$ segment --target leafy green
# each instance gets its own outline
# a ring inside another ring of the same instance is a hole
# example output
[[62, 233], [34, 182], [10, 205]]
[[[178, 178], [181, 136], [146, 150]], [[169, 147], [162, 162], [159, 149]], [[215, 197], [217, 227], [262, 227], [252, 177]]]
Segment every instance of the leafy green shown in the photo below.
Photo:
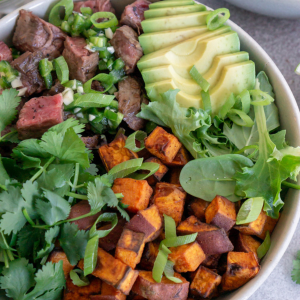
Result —
[[261, 196], [256, 198], [251, 198], [245, 201], [240, 208], [237, 216], [236, 223], [238, 225], [242, 224], [246, 224], [256, 220], [261, 212], [262, 208], [263, 208], [264, 200]]
[[149, 172], [137, 173], [135, 173], [128, 176], [129, 177], [138, 180], [143, 180], [151, 176], [157, 172], [160, 166], [158, 163], [148, 162], [144, 162], [139, 168], [139, 172], [140, 170], [147, 171]]
[[293, 260], [293, 265], [292, 276], [292, 280], [298, 284], [300, 284], [300, 251], [298, 251], [297, 254], [297, 256], [295, 260]]
[[88, 278], [83, 276], [83, 271], [78, 269], [74, 269], [76, 270], [71, 270], [70, 275], [70, 279], [71, 279], [73, 284], [80, 287], [84, 286], [88, 286], [90, 283], [88, 279]]
[[121, 163], [112, 168], [108, 173], [108, 175], [112, 177], [112, 179], [122, 178], [127, 176], [137, 171], [142, 166], [143, 162], [143, 158], [137, 158], [139, 159], [134, 159], [127, 161]]
[[258, 248], [257, 251], [258, 258], [261, 259], [265, 256], [269, 249], [271, 245], [271, 240], [269, 231], [267, 231], [265, 240], [263, 242]]
[[[147, 135], [145, 132], [141, 131], [136, 131], [128, 137], [126, 141], [125, 148], [126, 148], [134, 152], [138, 152], [144, 149], [145, 147], [144, 139], [148, 136]], [[140, 145], [138, 148], [136, 144], [136, 139], [140, 144]]]
[[0, 188], [6, 189], [5, 186], [7, 180], [10, 180], [10, 178], [2, 162], [2, 158], [0, 154]]

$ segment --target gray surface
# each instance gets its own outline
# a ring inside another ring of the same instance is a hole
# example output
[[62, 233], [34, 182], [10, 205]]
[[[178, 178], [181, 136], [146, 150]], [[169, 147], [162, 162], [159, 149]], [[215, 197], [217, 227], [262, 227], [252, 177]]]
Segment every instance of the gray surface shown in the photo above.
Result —
[[[202, 0], [201, 2], [213, 8], [228, 7], [231, 12], [231, 20], [238, 24], [260, 44], [274, 61], [283, 74], [290, 86], [299, 106], [300, 102], [300, 76], [295, 75], [294, 70], [300, 61], [300, 21], [282, 20], [258, 15], [235, 7], [219, 0]], [[300, 285], [295, 284], [291, 279], [292, 262], [298, 250], [300, 250], [300, 224], [299, 224], [293, 239], [288, 249], [280, 262], [268, 279], [265, 282], [249, 300], [296, 300], [300, 299]]]

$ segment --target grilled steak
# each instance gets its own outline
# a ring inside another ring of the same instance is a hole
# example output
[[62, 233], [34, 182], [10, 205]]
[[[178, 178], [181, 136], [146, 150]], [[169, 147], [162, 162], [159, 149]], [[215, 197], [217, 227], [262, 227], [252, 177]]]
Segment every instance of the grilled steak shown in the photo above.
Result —
[[95, 136], [89, 137], [81, 137], [82, 142], [83, 141], [87, 148], [91, 150], [96, 149], [99, 144], [99, 138], [96, 134]]
[[80, 8], [85, 7], [91, 7], [94, 13], [104, 11], [115, 13], [115, 11], [111, 4], [110, 0], [88, 0], [90, 1], [75, 2], [74, 5], [74, 11], [80, 12]]
[[11, 50], [4, 42], [0, 41], [0, 61], [4, 60], [5, 61], [11, 62], [13, 59]]

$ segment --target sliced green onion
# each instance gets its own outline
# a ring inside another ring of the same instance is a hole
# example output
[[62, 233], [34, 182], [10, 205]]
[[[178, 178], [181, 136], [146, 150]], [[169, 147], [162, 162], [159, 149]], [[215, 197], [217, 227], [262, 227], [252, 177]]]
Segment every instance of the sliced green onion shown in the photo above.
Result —
[[84, 17], [79, 14], [75, 14], [74, 19], [74, 21], [71, 27], [73, 32], [78, 32], [78, 33], [82, 32], [85, 28], [86, 21], [85, 17]]
[[254, 121], [244, 112], [240, 110], [235, 109], [231, 109], [228, 113], [228, 118], [232, 120], [234, 124], [244, 127], [251, 127], [254, 125]]
[[74, 9], [74, 5], [73, 0], [62, 0], [54, 6], [50, 12], [49, 17], [49, 22], [54, 25], [56, 26], [60, 26], [61, 25], [63, 21], [60, 17], [60, 8], [63, 7], [65, 8], [65, 20], [69, 19], [68, 18], [72, 13]]
[[165, 234], [166, 239], [172, 238], [176, 238], [176, 225], [175, 220], [171, 217], [164, 214], [164, 218]]
[[262, 106], [266, 106], [273, 102], [274, 102], [274, 98], [273, 98], [268, 94], [260, 90], [252, 90], [251, 89], [250, 94], [252, 98], [251, 105]]
[[69, 81], [69, 69], [66, 61], [64, 57], [62, 55], [54, 60], [54, 65], [56, 72], [58, 78], [61, 84], [63, 84]]
[[208, 91], [206, 92], [203, 90], [201, 90], [201, 95], [204, 109], [210, 116], [212, 112], [212, 108], [210, 96]]
[[[103, 29], [118, 25], [118, 21], [116, 16], [113, 13], [109, 12], [98, 12], [94, 14], [93, 14], [90, 19], [93, 24], [96, 28]], [[107, 19], [109, 20], [105, 21], [99, 23], [96, 21], [100, 19]]]
[[[212, 31], [217, 29], [224, 25], [224, 24], [230, 17], [230, 12], [228, 9], [224, 8], [221, 8], [213, 11], [209, 14], [208, 15], [206, 19], [207, 28]], [[219, 16], [220, 14], [224, 14], [223, 16]]]
[[97, 36], [98, 33], [94, 30], [92, 29], [87, 29], [89, 30], [85, 30], [83, 33], [86, 38], [89, 38], [93, 36]]
[[109, 109], [105, 109], [104, 114], [104, 115], [108, 120], [113, 121], [117, 121], [118, 119], [118, 114]]
[[97, 235], [94, 235], [88, 242], [85, 250], [84, 261], [84, 276], [86, 276], [92, 273], [94, 270], [96, 266], [97, 262], [97, 254], [98, 250], [99, 238]]
[[134, 159], [127, 161], [121, 163], [111, 169], [108, 173], [108, 175], [111, 175], [114, 179], [118, 178], [122, 178], [127, 176], [135, 172], [142, 166], [143, 162], [143, 158], [137, 158], [139, 159]]
[[170, 247], [176, 247], [188, 244], [194, 242], [196, 239], [198, 234], [196, 233], [188, 235], [182, 236], [180, 236], [163, 240], [162, 242], [165, 246], [169, 248]]
[[190, 71], [190, 74], [192, 77], [201, 88], [203, 90], [206, 92], [207, 92], [210, 86], [210, 85], [202, 75], [200, 74], [195, 66], [194, 65]]
[[225, 103], [221, 108], [219, 112], [219, 117], [224, 120], [226, 117], [231, 108], [235, 105], [235, 98], [233, 92], [228, 98]]
[[108, 59], [106, 65], [107, 63], [107, 70], [108, 68], [111, 72], [113, 69], [114, 58], [110, 58]]
[[138, 180], [142, 180], [146, 179], [151, 176], [157, 172], [160, 166], [159, 164], [151, 162], [144, 162], [139, 169], [140, 170], [149, 171], [149, 173], [143, 174], [137, 173], [130, 175], [130, 179], [131, 178]]
[[250, 94], [248, 90], [244, 90], [241, 94], [237, 96], [237, 99], [241, 102], [242, 106], [242, 111], [247, 114], [250, 112], [251, 100]]
[[74, 285], [79, 287], [88, 286], [90, 283], [88, 279], [88, 278], [83, 276], [83, 271], [78, 269], [74, 269], [76, 270], [71, 270], [70, 274], [70, 278], [72, 281], [72, 282]]
[[93, 12], [92, 8], [88, 7], [81, 7], [80, 10], [83, 15], [92, 15], [93, 13]]
[[49, 74], [48, 75], [44, 77], [44, 81], [45, 83], [46, 89], [50, 89], [52, 87], [53, 83], [53, 79], [51, 73]]
[[105, 61], [101, 60], [100, 59], [98, 67], [100, 71], [108, 70], [107, 69], [107, 65]]
[[161, 245], [161, 249], [159, 251], [155, 261], [154, 264], [152, 272], [152, 276], [155, 281], [159, 283], [161, 282], [164, 270], [168, 260], [168, 254], [172, 253], [163, 245]]
[[45, 77], [50, 74], [53, 69], [53, 65], [51, 61], [47, 60], [49, 59], [47, 58], [40, 60], [39, 65], [39, 71], [41, 76], [44, 77]]
[[63, 21], [61, 25], [61, 29], [65, 32], [70, 33], [71, 32], [71, 28], [70, 24], [66, 21]]
[[111, 128], [113, 129], [117, 129], [118, 125], [119, 126], [123, 119], [124, 115], [122, 113], [118, 112], [116, 114], [116, 120], [109, 119], [108, 122]]
[[12, 67], [9, 62], [2, 60], [4, 61], [0, 61], [0, 73], [4, 73], [6, 78], [8, 82], [12, 82], [19, 74], [19, 72], [13, 68]]
[[114, 96], [112, 95], [105, 95], [101, 94], [89, 93], [90, 94], [85, 94], [77, 96], [75, 100], [72, 104], [72, 107], [91, 108], [91, 107], [100, 108], [106, 107], [110, 105], [114, 98]]
[[[112, 87], [114, 83], [114, 79], [111, 75], [103, 73], [97, 75], [85, 83], [84, 82], [83, 88], [85, 93], [89, 93], [102, 94], [106, 92]], [[102, 86], [106, 87], [105, 88], [105, 90], [101, 92], [93, 90], [91, 87], [94, 80], [96, 80], [100, 82]]]
[[113, 69], [110, 73], [111, 77], [112, 75], [114, 79], [114, 84], [118, 82], [125, 76], [125, 72], [124, 69], [117, 70]]
[[91, 37], [90, 36], [89, 40], [91, 43], [97, 47], [101, 48], [103, 47], [107, 47], [107, 38], [102, 36], [101, 37], [95, 36]]
[[113, 69], [116, 70], [120, 70], [124, 68], [125, 66], [125, 65], [124, 61], [120, 58], [119, 58], [115, 60], [113, 64]]
[[270, 248], [271, 244], [271, 240], [269, 231], [267, 231], [265, 240], [263, 242], [258, 248], [257, 251], [258, 258], [261, 259], [264, 257]]
[[176, 265], [172, 262], [168, 260], [165, 266], [164, 272], [164, 276], [165, 275], [167, 279], [176, 283], [182, 283], [182, 281], [178, 278], [174, 276], [174, 265]]
[[300, 75], [300, 65], [299, 63], [295, 70], [295, 73], [298, 75]]
[[113, 56], [112, 55], [107, 49], [108, 48], [98, 48], [100, 49], [96, 51], [99, 51], [99, 58], [103, 59], [107, 59]]
[[[98, 236], [98, 238], [102, 238], [107, 236], [116, 226], [118, 222], [118, 218], [116, 213], [103, 213], [98, 217], [96, 221], [91, 228], [89, 234], [90, 238], [95, 237], [93, 236]], [[111, 228], [107, 230], [97, 230], [97, 224], [101, 222], [110, 222], [111, 224]]]
[[246, 224], [252, 222], [256, 220], [260, 214], [263, 207], [264, 202], [264, 198], [260, 197], [255, 197], [247, 200], [243, 203], [239, 211], [237, 216], [236, 223], [237, 225]]
[[8, 81], [6, 77], [0, 77], [0, 85], [1, 89], [6, 89], [11, 87], [11, 85], [9, 81]]
[[[144, 149], [145, 147], [144, 139], [148, 136], [147, 135], [145, 132], [141, 131], [136, 131], [128, 137], [125, 144], [125, 148], [126, 148], [134, 152], [138, 152]], [[140, 147], [137, 147], [136, 144], [136, 140], [140, 143]]]

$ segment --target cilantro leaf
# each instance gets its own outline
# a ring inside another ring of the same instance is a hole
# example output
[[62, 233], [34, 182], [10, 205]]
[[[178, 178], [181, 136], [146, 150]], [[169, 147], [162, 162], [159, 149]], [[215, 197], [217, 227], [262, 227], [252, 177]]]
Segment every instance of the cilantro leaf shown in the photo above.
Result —
[[57, 194], [43, 188], [44, 192], [44, 196], [48, 201], [48, 202], [41, 200], [40, 199], [36, 201], [36, 209], [39, 214], [44, 222], [49, 225], [52, 225], [59, 221], [64, 220], [68, 217], [70, 212], [71, 208], [70, 204], [63, 198]]
[[298, 284], [300, 284], [300, 251], [298, 251], [297, 255], [296, 260], [293, 261], [292, 280]]
[[2, 162], [2, 158], [0, 154], [0, 188], [3, 187], [1, 188], [5, 189], [5, 184], [6, 180], [10, 180], [10, 178]]
[[22, 167], [25, 169], [35, 168], [39, 168], [41, 165], [41, 159], [36, 157], [31, 157], [25, 154], [17, 149], [14, 149], [13, 152], [13, 157], [19, 161], [23, 162], [22, 163]]
[[40, 144], [41, 144], [41, 141], [36, 139], [26, 139], [28, 140], [21, 141], [15, 149], [23, 153], [27, 156], [35, 157], [43, 159], [47, 159], [50, 157], [49, 153], [42, 148]]
[[0, 133], [4, 130], [6, 126], [10, 124], [14, 119], [17, 113], [16, 107], [19, 105], [21, 98], [17, 96], [19, 92], [15, 89], [6, 89], [8, 90], [4, 90], [0, 96]]
[[30, 179], [31, 177], [31, 176], [30, 172], [24, 172], [24, 171], [21, 167], [17, 165], [16, 160], [9, 158], [3, 157], [2, 160], [3, 165], [7, 172], [10, 178], [16, 179], [18, 181], [22, 183]]
[[73, 128], [73, 129], [77, 135], [78, 134], [82, 133], [85, 129], [85, 124], [80, 124], [79, 121], [73, 118], [70, 118], [65, 121], [50, 128], [48, 131], [57, 132], [55, 133], [65, 134], [66, 132], [69, 128]]
[[71, 265], [76, 265], [80, 259], [84, 258], [85, 251], [87, 243], [89, 239], [89, 233], [83, 230], [79, 230], [77, 225], [73, 223], [65, 223], [62, 227], [59, 239], [60, 244], [66, 254], [69, 261]]

